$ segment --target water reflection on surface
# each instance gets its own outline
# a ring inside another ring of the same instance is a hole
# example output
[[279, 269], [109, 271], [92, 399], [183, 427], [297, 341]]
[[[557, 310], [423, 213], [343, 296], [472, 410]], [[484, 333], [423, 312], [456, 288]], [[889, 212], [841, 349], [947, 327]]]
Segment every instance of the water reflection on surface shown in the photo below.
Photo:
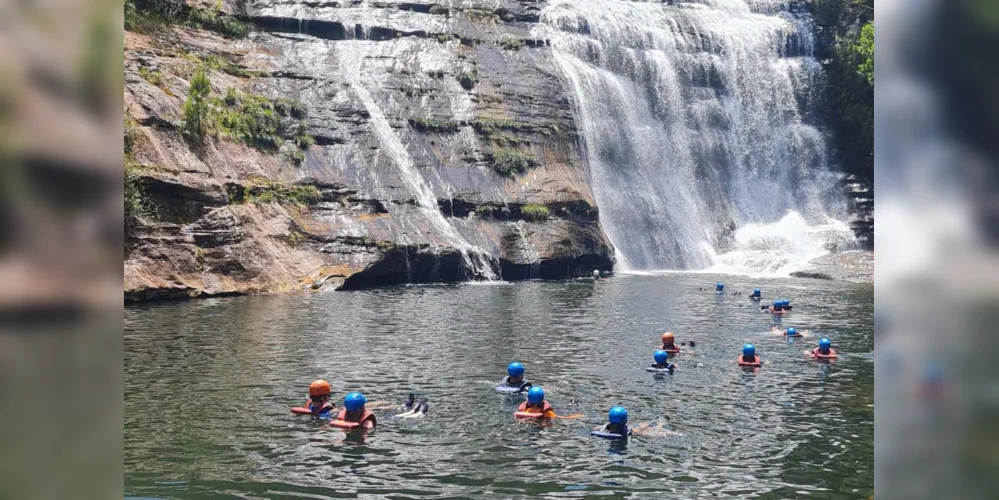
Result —
[[[870, 495], [873, 488], [873, 288], [809, 280], [766, 280], [727, 277], [726, 296], [697, 290], [714, 282], [718, 276], [678, 274], [662, 276], [626, 276], [600, 281], [409, 287], [362, 292], [248, 297], [131, 307], [125, 310], [125, 488], [128, 495], [154, 497], [248, 496], [252, 497], [309, 496], [344, 498], [360, 495], [413, 496], [581, 494], [598, 492], [671, 492], [683, 496], [735, 496], [853, 498]], [[338, 404], [347, 391], [362, 390], [370, 401], [402, 403], [411, 390], [428, 398], [431, 412], [425, 419], [394, 419], [395, 410], [378, 410], [379, 428], [367, 436], [349, 436], [287, 410], [302, 403], [308, 383], [318, 377], [331, 381]], [[511, 415], [521, 399], [492, 391], [511, 359], [524, 362], [529, 380], [544, 387], [549, 401], [560, 414], [584, 413], [584, 417], [543, 426], [515, 422]], [[615, 443], [589, 437], [588, 429], [603, 422], [607, 408], [617, 403], [628, 407], [632, 423], [653, 422], [676, 432]], [[812, 336], [790, 342], [770, 333], [771, 319], [752, 302], [731, 292], [761, 287], [766, 297], [791, 297], [795, 308], [780, 324], [810, 330]], [[696, 340], [697, 348], [682, 351], [673, 377], [645, 373], [660, 334], [668, 328], [682, 341]], [[832, 364], [812, 362], [801, 351], [813, 348], [819, 336], [829, 336], [843, 356]], [[765, 363], [758, 372], [740, 370], [733, 364], [743, 342], [753, 341]]]

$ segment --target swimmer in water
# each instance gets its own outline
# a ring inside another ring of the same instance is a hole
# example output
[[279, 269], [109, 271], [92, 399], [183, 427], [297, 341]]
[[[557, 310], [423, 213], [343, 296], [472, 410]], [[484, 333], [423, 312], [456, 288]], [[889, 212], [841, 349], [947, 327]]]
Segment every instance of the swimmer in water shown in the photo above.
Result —
[[812, 355], [816, 357], [822, 356], [823, 357], [836, 357], [837, 355], [836, 351], [831, 348], [831, 341], [827, 338], [822, 338], [819, 342], [818, 347], [812, 351]]
[[673, 374], [675, 369], [675, 365], [668, 362], [668, 355], [667, 351], [663, 350], [657, 350], [654, 354], [655, 363], [651, 364], [650, 367], [651, 368], [659, 370], [668, 370], [669, 374]]
[[524, 366], [518, 362], [513, 362], [509, 364], [507, 369], [508, 375], [501, 380], [500, 386], [519, 388], [521, 393], [529, 390], [532, 386], [532, 384], [524, 378]]
[[680, 345], [687, 345], [692, 348], [696, 346], [695, 341], [683, 342], [678, 345], [675, 341], [675, 335], [671, 332], [665, 332], [661, 337], [662, 345], [661, 349], [667, 352], [670, 356], [674, 356], [680, 352]]
[[716, 294], [720, 294], [724, 293], [724, 284], [720, 282], [718, 282], [717, 284], [716, 282], [715, 292]]
[[314, 380], [309, 387], [309, 398], [303, 406], [311, 411], [313, 415], [324, 417], [328, 417], [335, 408], [335, 405], [330, 401], [331, 387], [327, 381], [323, 380]]
[[608, 423], [593, 429], [592, 433], [597, 436], [610, 438], [621, 439], [633, 436], [653, 436], [680, 435], [677, 432], [665, 430], [661, 421], [656, 427], [649, 423], [642, 423], [635, 427], [628, 426], [628, 412], [623, 406], [613, 406], [608, 413]]
[[360, 429], [370, 430], [375, 428], [377, 424], [375, 415], [365, 408], [367, 401], [363, 394], [356, 392], [351, 392], [344, 397], [344, 408], [339, 413], [336, 419], [330, 424], [339, 428], [349, 429], [362, 428]]
[[761, 363], [761, 359], [756, 353], [754, 344], [746, 344], [743, 346], [742, 355], [738, 359], [740, 365], [747, 366], [759, 366]]
[[749, 298], [756, 300], [758, 300], [762, 298], [761, 290], [759, 288], [755, 288], [751, 294], [750, 293]]
[[792, 327], [785, 330], [781, 330], [776, 325], [772, 327], [772, 332], [778, 334], [782, 335], [786, 337], [801, 337], [805, 336], [809, 334], [809, 330], [802, 331], [798, 331]]
[[410, 393], [404, 406], [406, 411], [396, 415], [396, 417], [403, 418], [417, 418], [425, 416], [428, 411], [429, 406], [425, 398], [417, 402], [413, 393]]
[[531, 387], [527, 396], [527, 401], [521, 404], [514, 415], [522, 419], [521, 415], [527, 414], [538, 415], [530, 418], [543, 419], [551, 419], [558, 418], [550, 404], [545, 399], [545, 393], [541, 387]]

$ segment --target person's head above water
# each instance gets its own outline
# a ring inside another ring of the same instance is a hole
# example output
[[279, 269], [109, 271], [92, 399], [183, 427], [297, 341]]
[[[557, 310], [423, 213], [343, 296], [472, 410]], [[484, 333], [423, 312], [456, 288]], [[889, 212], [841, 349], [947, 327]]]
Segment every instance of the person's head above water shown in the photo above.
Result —
[[593, 272], [593, 276], [595, 277], [599, 277], [600, 275], [600, 271], [596, 269], [594, 269]]
[[668, 359], [668, 353], [664, 350], [657, 350], [654, 354], [654, 358], [657, 364], [665, 364]]
[[666, 345], [670, 345], [674, 343], [675, 339], [674, 334], [671, 332], [666, 332], [662, 334], [661, 339], [663, 344]]
[[724, 284], [720, 282], [716, 283], [716, 290], [718, 291], [722, 291], [724, 288]]
[[322, 402], [323, 403], [328, 400], [331, 392], [330, 384], [327, 381], [319, 379], [312, 382], [309, 387], [309, 397], [311, 401], [318, 403]]
[[524, 367], [521, 363], [517, 362], [511, 362], [507, 368], [508, 375], [512, 378], [519, 378], [523, 376], [524, 372]]
[[320, 379], [312, 382], [309, 387], [309, 396], [320, 396], [329, 395], [331, 391], [331, 386], [327, 381]]
[[366, 399], [364, 395], [359, 392], [351, 392], [344, 397], [344, 407], [349, 412], [353, 412], [363, 410], [366, 403]]
[[761, 296], [761, 289], [757, 288], [756, 287], [753, 291], [753, 295], [756, 296]]
[[541, 387], [532, 387], [528, 392], [528, 403], [532, 405], [539, 405], [543, 403], [545, 399], [545, 393]]
[[820, 353], [826, 354], [830, 351], [831, 345], [831, 341], [827, 338], [822, 338], [819, 342], [819, 349]]
[[786, 334], [789, 336], [795, 336], [797, 333], [795, 328], [791, 327], [789, 329], [788, 327]]
[[756, 355], [755, 346], [752, 344], [748, 343], [744, 345], [742, 350], [743, 356], [751, 357]]
[[614, 406], [609, 410], [608, 415], [608, 421], [612, 424], [625, 425], [628, 420], [628, 412], [624, 407], [620, 406]]

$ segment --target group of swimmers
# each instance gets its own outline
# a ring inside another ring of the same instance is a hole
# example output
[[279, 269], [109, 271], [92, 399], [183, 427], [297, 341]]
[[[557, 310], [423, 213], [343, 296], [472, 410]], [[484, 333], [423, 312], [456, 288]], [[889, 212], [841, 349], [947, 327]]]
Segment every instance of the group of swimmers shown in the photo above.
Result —
[[[310, 415], [323, 419], [329, 419], [331, 426], [348, 431], [355, 430], [370, 430], [376, 427], [377, 421], [364, 395], [359, 392], [352, 392], [346, 395], [343, 401], [343, 409], [337, 410], [331, 399], [331, 386], [326, 380], [316, 380], [309, 385], [309, 398], [303, 406], [292, 408], [293, 413]], [[519, 420], [550, 420], [558, 418], [576, 418], [583, 415], [559, 416], [547, 400], [543, 388], [534, 385], [524, 377], [525, 369], [522, 363], [514, 361], [507, 366], [507, 374], [496, 387], [496, 391], [517, 394], [526, 393], [526, 401], [520, 404], [512, 416]], [[623, 439], [636, 434], [660, 434], [664, 432], [661, 423], [657, 428], [646, 422], [633, 428], [628, 426], [628, 412], [623, 406], [614, 406], [607, 413], [607, 423], [592, 430], [591, 435], [609, 439]], [[679, 354], [681, 345], [695, 347], [695, 341], [677, 343], [673, 332], [666, 332], [661, 335], [662, 346], [653, 353], [654, 363], [645, 369], [651, 372], [673, 374], [677, 367], [670, 360]], [[396, 416], [402, 418], [411, 418], [425, 416], [429, 407], [425, 399], [418, 402], [411, 392], [404, 406], [405, 411]], [[753, 343], [743, 345], [742, 353], [737, 359], [738, 366], [756, 369], [763, 365]], [[835, 359], [837, 355], [828, 338], [822, 338], [814, 350], [805, 352], [816, 359]], [[774, 314], [777, 318], [791, 310], [790, 300], [778, 299], [773, 304], [760, 307]], [[781, 331], [775, 325], [772, 330], [788, 338], [804, 336], [793, 327]], [[761, 289], [756, 288], [748, 297], [754, 301], [762, 299]], [[714, 291], [718, 294], [724, 293], [724, 285], [718, 282]], [[677, 434], [671, 431], [664, 431], [669, 434]]]

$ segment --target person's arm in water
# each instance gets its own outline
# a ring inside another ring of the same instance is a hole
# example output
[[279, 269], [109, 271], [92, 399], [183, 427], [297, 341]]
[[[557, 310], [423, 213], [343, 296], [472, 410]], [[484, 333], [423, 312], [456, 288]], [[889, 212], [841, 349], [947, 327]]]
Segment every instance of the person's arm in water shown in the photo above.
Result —
[[374, 428], [375, 424], [373, 420], [369, 418], [365, 420], [362, 424], [362, 425], [365, 429], [370, 430]]

